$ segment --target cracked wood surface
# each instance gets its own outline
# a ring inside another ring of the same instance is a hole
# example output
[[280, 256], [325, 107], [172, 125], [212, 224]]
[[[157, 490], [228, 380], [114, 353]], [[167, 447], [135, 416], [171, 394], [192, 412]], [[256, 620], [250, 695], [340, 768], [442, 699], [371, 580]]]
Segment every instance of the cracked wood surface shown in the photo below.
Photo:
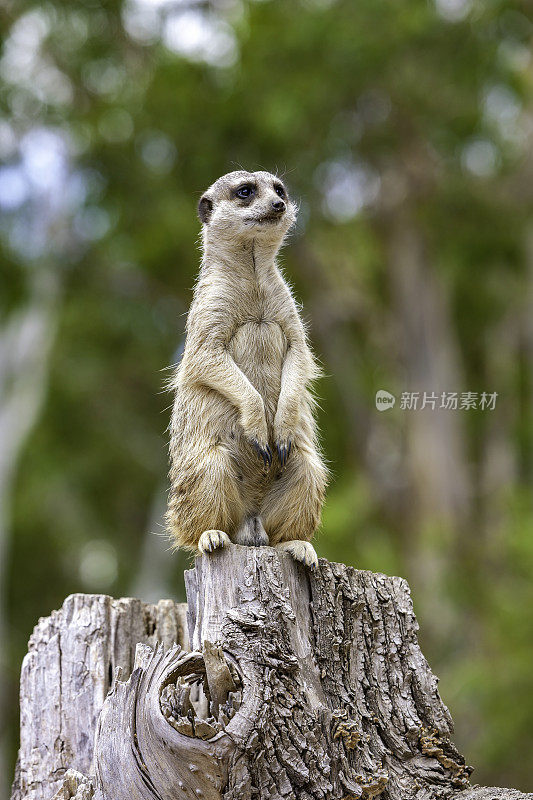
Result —
[[[188, 800], [350, 800], [377, 797], [394, 800], [533, 800], [533, 795], [506, 789], [469, 787], [469, 769], [451, 741], [452, 720], [439, 695], [436, 680], [418, 646], [417, 628], [408, 586], [403, 579], [360, 571], [321, 559], [318, 570], [310, 572], [273, 548], [231, 547], [200, 558], [186, 576], [190, 653], [183, 630], [185, 606], [162, 600], [157, 606], [99, 596], [77, 595], [67, 599], [62, 609], [37, 625], [23, 666], [20, 761], [12, 800]], [[116, 667], [121, 667], [104, 702]]]
[[175, 642], [186, 643], [185, 624], [186, 605], [166, 600], [154, 605], [130, 598], [115, 600], [108, 596], [77, 594], [67, 598], [59, 611], [39, 620], [29, 641], [28, 652], [23, 661], [20, 686], [20, 714], [21, 740], [12, 800], [49, 800], [60, 786], [64, 775], [70, 767], [88, 775], [92, 770], [93, 744], [97, 720], [117, 667], [126, 679], [131, 672], [137, 641], [153, 645], [162, 642], [168, 647]]

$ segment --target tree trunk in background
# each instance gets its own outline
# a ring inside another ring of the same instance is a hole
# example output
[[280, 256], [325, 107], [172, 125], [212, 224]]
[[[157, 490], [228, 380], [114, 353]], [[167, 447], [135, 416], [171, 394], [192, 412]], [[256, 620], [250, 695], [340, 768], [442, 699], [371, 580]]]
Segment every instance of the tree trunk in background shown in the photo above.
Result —
[[[400, 356], [405, 368], [405, 383], [401, 391], [419, 393], [417, 410], [402, 410], [406, 418], [406, 461], [411, 491], [410, 515], [406, 522], [416, 534], [415, 539], [407, 542], [410, 563], [424, 610], [424, 620], [440, 629], [440, 636], [453, 625], [454, 613], [442, 606], [446, 593], [442, 585], [448, 573], [448, 562], [454, 546], [450, 533], [463, 531], [468, 518], [471, 495], [470, 480], [465, 457], [461, 410], [439, 410], [442, 392], [461, 392], [469, 388], [463, 386], [457, 347], [453, 336], [446, 290], [429, 264], [422, 235], [407, 208], [402, 209], [389, 222], [388, 261], [393, 311], [400, 338]], [[430, 405], [423, 406], [424, 393], [437, 395], [435, 409]]]
[[6, 666], [3, 662], [6, 657], [5, 606], [4, 576], [9, 539], [11, 518], [10, 500], [12, 495], [13, 481], [22, 449], [37, 418], [46, 387], [48, 359], [55, 333], [56, 322], [54, 311], [55, 290], [49, 288], [46, 292], [36, 290], [30, 302], [12, 314], [0, 331], [0, 599], [0, 635], [4, 644], [0, 658], [0, 796], [6, 796], [8, 785], [6, 779], [4, 718], [5, 689], [1, 678], [6, 673]]
[[164, 516], [167, 506], [167, 489], [166, 484], [158, 487], [154, 495], [142, 546], [142, 554], [139, 560], [139, 568], [131, 587], [132, 594], [147, 602], [156, 602], [159, 597], [176, 593], [171, 590], [173, 576], [179, 571], [183, 564], [189, 562], [189, 557], [182, 552], [177, 554], [177, 558], [169, 558], [169, 550], [170, 546], [165, 524]]
[[[37, 624], [21, 674], [21, 755], [12, 800], [185, 800], [315, 800], [350, 800], [380, 796], [385, 800], [481, 800], [485, 798], [533, 798], [510, 790], [469, 789], [469, 769], [451, 741], [452, 720], [438, 693], [437, 684], [417, 644], [417, 626], [407, 585], [403, 579], [360, 571], [321, 559], [318, 570], [309, 572], [272, 548], [233, 547], [197, 559], [195, 568], [186, 574], [190, 652], [183, 648], [183, 607], [166, 600], [153, 607], [132, 599], [116, 601], [104, 596], [78, 595], [68, 598], [61, 610]], [[113, 673], [116, 677], [105, 700]]]

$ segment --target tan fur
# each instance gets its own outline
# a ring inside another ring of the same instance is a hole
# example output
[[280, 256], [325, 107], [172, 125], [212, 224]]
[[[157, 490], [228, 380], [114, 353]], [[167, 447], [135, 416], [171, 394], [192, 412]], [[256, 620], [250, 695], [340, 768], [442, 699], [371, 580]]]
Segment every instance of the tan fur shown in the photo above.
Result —
[[[296, 217], [296, 206], [284, 195], [285, 210], [272, 220], [266, 218], [280, 199], [274, 188], [282, 183], [268, 172], [238, 172], [227, 174], [214, 183], [200, 201], [200, 215], [203, 219], [203, 260], [188, 317], [185, 350], [172, 382], [175, 396], [171, 425], [171, 487], [167, 517], [168, 527], [177, 547], [211, 550], [228, 542], [219, 532], [226, 532], [232, 541], [247, 544], [276, 544], [292, 540], [310, 540], [319, 524], [327, 477], [317, 446], [312, 397], [308, 388], [318, 373], [294, 299], [275, 262], [276, 253]], [[255, 195], [249, 201], [235, 197], [235, 190], [244, 184], [255, 185]], [[314, 561], [307, 548], [292, 549], [293, 555], [308, 564]], [[290, 444], [292, 450], [283, 466], [283, 448]]]

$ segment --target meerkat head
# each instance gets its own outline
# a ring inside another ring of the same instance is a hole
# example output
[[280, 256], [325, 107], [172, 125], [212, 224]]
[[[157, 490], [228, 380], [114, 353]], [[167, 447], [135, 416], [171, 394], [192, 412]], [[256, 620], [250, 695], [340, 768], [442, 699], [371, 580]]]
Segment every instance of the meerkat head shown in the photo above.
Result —
[[236, 171], [222, 176], [205, 192], [199, 202], [198, 213], [206, 234], [215, 234], [217, 238], [236, 242], [260, 240], [274, 248], [279, 247], [285, 235], [296, 219], [297, 207], [290, 199], [282, 181], [274, 175], [263, 171], [254, 172]]

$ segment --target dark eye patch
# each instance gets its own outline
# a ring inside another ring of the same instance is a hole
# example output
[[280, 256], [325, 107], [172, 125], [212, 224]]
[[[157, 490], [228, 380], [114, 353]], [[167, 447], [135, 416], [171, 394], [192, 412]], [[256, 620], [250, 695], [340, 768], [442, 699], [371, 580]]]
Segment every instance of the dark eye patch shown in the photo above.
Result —
[[252, 198], [255, 194], [256, 188], [254, 184], [243, 184], [234, 190], [234, 196], [240, 199], [244, 200], [248, 200]]
[[274, 190], [278, 195], [280, 197], [284, 199], [286, 196], [286, 192], [282, 184], [277, 183], [273, 185]]

